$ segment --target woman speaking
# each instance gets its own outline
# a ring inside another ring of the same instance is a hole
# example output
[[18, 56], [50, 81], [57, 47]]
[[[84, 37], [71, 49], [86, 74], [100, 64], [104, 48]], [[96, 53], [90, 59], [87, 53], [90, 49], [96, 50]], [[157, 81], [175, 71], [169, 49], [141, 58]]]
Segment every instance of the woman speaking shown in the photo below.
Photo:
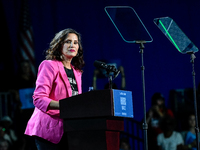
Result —
[[84, 65], [83, 55], [83, 51], [81, 43], [81, 37], [79, 33], [72, 29], [68, 28], [57, 33], [51, 42], [49, 48], [46, 52], [46, 59], [41, 63], [39, 67], [38, 72], [36, 83], [36, 87], [33, 96], [33, 101], [35, 108], [33, 113], [26, 127], [25, 134], [30, 136], [34, 136], [36, 144], [38, 150], [58, 150], [66, 148], [66, 143], [65, 136], [63, 128], [63, 120], [58, 116], [60, 115], [59, 108], [59, 100], [76, 95], [82, 93], [82, 82], [81, 78], [82, 74], [82, 68]]

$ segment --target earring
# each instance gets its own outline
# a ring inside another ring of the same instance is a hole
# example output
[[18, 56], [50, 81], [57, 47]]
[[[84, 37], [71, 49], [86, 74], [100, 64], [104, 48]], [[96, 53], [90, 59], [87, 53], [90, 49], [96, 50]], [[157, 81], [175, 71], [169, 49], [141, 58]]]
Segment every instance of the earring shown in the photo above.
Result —
[[60, 54], [60, 59], [63, 60], [63, 56], [61, 55]]
[[77, 53], [76, 57], [80, 56], [79, 55], [79, 53]]

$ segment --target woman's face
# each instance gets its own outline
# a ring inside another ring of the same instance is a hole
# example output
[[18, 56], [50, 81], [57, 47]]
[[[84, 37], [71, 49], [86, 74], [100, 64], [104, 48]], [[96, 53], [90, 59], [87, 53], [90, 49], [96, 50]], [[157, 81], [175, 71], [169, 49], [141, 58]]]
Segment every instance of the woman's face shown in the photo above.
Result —
[[164, 100], [160, 98], [160, 99], [157, 100], [157, 105], [160, 107], [164, 106]]
[[195, 127], [195, 116], [193, 115], [192, 114], [189, 118], [188, 122], [190, 127]]
[[79, 46], [78, 36], [77, 35], [73, 33], [69, 33], [67, 37], [64, 41], [63, 48], [62, 46], [62, 51], [61, 51], [63, 56], [68, 59], [70, 59], [76, 56], [78, 52]]
[[31, 70], [31, 68], [28, 62], [24, 62], [21, 64], [22, 72], [22, 73], [27, 74], [29, 74]]

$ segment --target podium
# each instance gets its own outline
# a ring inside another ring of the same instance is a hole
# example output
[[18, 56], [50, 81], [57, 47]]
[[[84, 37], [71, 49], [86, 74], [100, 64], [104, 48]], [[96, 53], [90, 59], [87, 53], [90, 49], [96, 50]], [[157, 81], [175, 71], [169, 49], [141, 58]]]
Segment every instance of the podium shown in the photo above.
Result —
[[120, 131], [124, 131], [124, 117], [128, 117], [133, 118], [132, 95], [131, 91], [113, 90], [107, 89], [109, 90], [101, 90], [91, 91], [78, 95], [67, 98], [60, 101], [60, 117], [63, 118], [64, 126], [64, 132], [66, 132], [67, 140], [66, 142], [69, 150], [119, 150], [120, 135]]

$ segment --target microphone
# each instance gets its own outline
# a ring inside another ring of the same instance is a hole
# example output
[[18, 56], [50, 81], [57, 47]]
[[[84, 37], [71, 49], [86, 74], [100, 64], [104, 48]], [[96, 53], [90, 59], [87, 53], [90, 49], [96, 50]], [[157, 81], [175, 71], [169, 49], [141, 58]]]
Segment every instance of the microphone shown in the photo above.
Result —
[[102, 62], [96, 60], [94, 63], [94, 66], [97, 68], [105, 69], [107, 72], [113, 72], [114, 74], [114, 78], [116, 78], [120, 72], [119, 69], [118, 71], [114, 65], [107, 65], [106, 63]]
[[108, 65], [106, 63], [102, 62], [96, 60], [94, 63], [94, 66], [97, 68], [107, 69], [108, 67]]

